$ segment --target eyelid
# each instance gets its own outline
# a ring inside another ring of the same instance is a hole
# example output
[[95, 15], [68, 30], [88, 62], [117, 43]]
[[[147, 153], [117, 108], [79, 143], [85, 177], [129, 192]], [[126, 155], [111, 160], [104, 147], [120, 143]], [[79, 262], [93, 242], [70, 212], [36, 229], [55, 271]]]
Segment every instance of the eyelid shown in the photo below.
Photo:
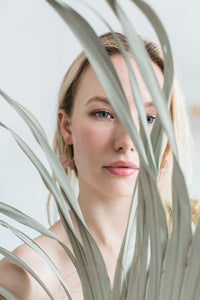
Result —
[[149, 113], [145, 114], [149, 117], [157, 118], [155, 117], [158, 115], [150, 113]]
[[94, 116], [95, 114], [104, 112], [107, 113], [111, 116], [110, 119], [114, 119], [114, 114], [110, 111], [106, 109], [99, 109], [92, 111], [91, 114], [92, 115]]
[[[117, 118], [117, 116], [113, 111], [112, 113], [109, 109], [101, 108], [102, 109], [97, 109], [92, 111], [90, 114], [94, 116], [95, 114], [105, 112], [109, 114], [110, 114], [110, 115], [112, 119]], [[148, 117], [152, 117], [155, 121], [157, 114], [153, 113], [146, 113], [147, 118]]]
[[152, 118], [153, 120], [153, 122], [152, 123], [148, 123], [148, 125], [153, 125], [154, 124], [156, 119], [156, 115], [154, 114], [147, 114], [147, 116], [146, 114], [147, 118]]
[[114, 113], [111, 108], [106, 107], [108, 108], [104, 107], [98, 107], [100, 108], [93, 109], [93, 112], [105, 111], [110, 113], [113, 114], [114, 114]]

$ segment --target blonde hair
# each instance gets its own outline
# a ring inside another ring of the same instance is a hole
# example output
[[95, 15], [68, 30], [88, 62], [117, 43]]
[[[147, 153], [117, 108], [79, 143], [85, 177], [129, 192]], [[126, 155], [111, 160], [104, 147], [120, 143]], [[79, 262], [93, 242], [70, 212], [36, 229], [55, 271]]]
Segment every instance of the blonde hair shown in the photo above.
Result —
[[[185, 158], [185, 154], [190, 152], [189, 147], [190, 143], [191, 143], [187, 119], [184, 107], [184, 103], [182, 93], [177, 78], [174, 79], [173, 87], [170, 105], [170, 110], [179, 151], [180, 164]], [[89, 64], [88, 60], [84, 52], [81, 52], [72, 64], [63, 79], [59, 93], [58, 109], [64, 109], [67, 115], [70, 117], [73, 111], [74, 97], [79, 82], [82, 74]], [[163, 171], [160, 174], [158, 178], [158, 186], [163, 203], [165, 208], [168, 221], [170, 222], [171, 216], [170, 212], [171, 210], [171, 185], [172, 163], [172, 155], [170, 146], [168, 142], [163, 154], [161, 161], [161, 167]], [[162, 52], [159, 45], [146, 38], [140, 37], [152, 61], [157, 64], [161, 71], [164, 72], [164, 64]], [[61, 132], [58, 120], [57, 121], [57, 126], [53, 143], [53, 149], [56, 155], [59, 156], [59, 154], [66, 153], [67, 159], [72, 160], [73, 156], [73, 145], [65, 145]], [[109, 55], [120, 54], [121, 52], [117, 43], [111, 32], [109, 32], [100, 36], [100, 39], [104, 47]], [[124, 35], [120, 33], [116, 33], [126, 52], [131, 53], [126, 39]], [[68, 167], [65, 171], [71, 182], [72, 182], [74, 176], [77, 176], [77, 170], [70, 170]], [[50, 218], [49, 207], [51, 194], [49, 194], [47, 205], [48, 218], [50, 224]], [[54, 181], [57, 182], [54, 173], [52, 176]]]

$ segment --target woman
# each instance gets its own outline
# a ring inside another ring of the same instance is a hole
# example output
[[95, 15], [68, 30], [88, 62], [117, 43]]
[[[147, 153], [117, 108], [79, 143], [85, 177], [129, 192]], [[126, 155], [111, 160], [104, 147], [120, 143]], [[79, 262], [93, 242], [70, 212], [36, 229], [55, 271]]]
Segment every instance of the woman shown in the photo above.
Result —
[[[54, 140], [54, 152], [59, 156], [68, 176], [74, 174], [78, 177], [79, 189], [78, 201], [87, 224], [102, 254], [112, 286], [117, 258], [125, 231], [133, 192], [139, 168], [138, 154], [132, 141], [113, 110], [93, 70], [82, 52], [72, 65], [64, 78], [60, 91], [58, 110], [58, 124]], [[46, 294], [35, 280], [30, 277], [27, 273], [4, 258], [0, 263], [0, 285], [5, 287], [21, 299], [49, 299]], [[49, 255], [55, 263], [66, 281], [73, 299], [82, 299], [81, 285], [77, 274], [69, 259], [57, 243], [43, 236], [34, 239]], [[48, 266], [41, 257], [23, 244], [13, 252], [29, 265], [45, 283], [55, 299], [67, 299], [59, 282]], [[126, 64], [112, 35], [108, 33], [101, 36], [102, 43], [109, 55], [118, 75], [126, 95], [133, 118], [138, 126], [138, 116], [131, 90]], [[170, 226], [170, 183], [172, 163], [170, 147], [165, 137], [163, 145], [161, 167], [158, 184]], [[177, 83], [174, 83], [173, 91], [170, 105], [170, 109], [177, 139], [178, 146], [186, 145], [187, 133], [187, 123]], [[148, 127], [150, 133], [156, 117], [156, 111], [149, 93], [142, 78], [136, 63], [132, 57], [126, 40], [122, 34], [117, 34], [128, 54], [140, 88], [146, 111]], [[151, 59], [153, 69], [161, 87], [163, 86], [163, 73], [164, 67], [162, 55], [158, 45], [146, 39], [142, 39]], [[69, 242], [61, 222], [57, 221], [50, 229], [70, 248]]]

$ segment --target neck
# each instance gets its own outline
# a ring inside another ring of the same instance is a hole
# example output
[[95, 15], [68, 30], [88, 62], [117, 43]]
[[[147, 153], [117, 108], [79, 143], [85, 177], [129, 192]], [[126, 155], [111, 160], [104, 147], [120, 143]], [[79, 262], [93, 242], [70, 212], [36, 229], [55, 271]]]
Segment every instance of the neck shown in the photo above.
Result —
[[129, 213], [131, 203], [132, 195], [125, 197], [112, 197], [96, 191], [91, 188], [86, 189], [84, 184], [84, 189], [81, 188], [81, 185], [79, 181], [79, 195], [78, 199], [80, 207], [82, 211], [83, 216], [90, 231], [100, 250], [104, 260], [110, 280], [111, 288], [112, 288], [117, 260], [125, 232], [127, 224]]
[[79, 204], [88, 227], [95, 240], [100, 248], [103, 247], [109, 248], [120, 249], [121, 244], [124, 236], [128, 219], [132, 195], [125, 197], [112, 197], [99, 192], [90, 190], [88, 191], [84, 190], [83, 192], [80, 187], [79, 199], [78, 197]]

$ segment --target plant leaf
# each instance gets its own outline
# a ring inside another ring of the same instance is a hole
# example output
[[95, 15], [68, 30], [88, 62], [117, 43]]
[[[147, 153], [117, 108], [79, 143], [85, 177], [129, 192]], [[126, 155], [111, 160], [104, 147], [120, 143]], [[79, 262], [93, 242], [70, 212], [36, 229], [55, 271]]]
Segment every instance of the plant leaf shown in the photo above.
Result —
[[121, 6], [114, 0], [107, 0], [113, 10], [119, 18], [122, 25], [131, 49], [133, 55], [136, 60], [149, 91], [151, 93], [153, 101], [156, 107], [159, 118], [168, 136], [169, 141], [175, 155], [178, 157], [176, 142], [173, 130], [172, 122], [169, 113], [167, 109], [166, 101], [161, 101], [165, 95], [161, 91], [160, 87], [151, 65], [150, 60], [136, 32], [132, 24], [124, 12]]
[[[137, 225], [136, 242], [134, 255], [130, 271], [129, 287], [127, 291], [127, 300], [132, 299], [144, 299], [144, 297], [141, 297], [142, 292], [145, 293], [146, 289], [144, 285], [146, 285], [148, 265], [147, 257], [147, 253], [149, 244], [148, 239], [148, 229], [147, 218], [145, 208], [144, 194], [142, 185], [141, 177], [139, 173], [138, 184], [138, 195], [137, 218]], [[143, 285], [143, 289], [142, 288]]]
[[[153, 10], [146, 2], [138, 0], [132, 0], [142, 12], [148, 19], [152, 25], [156, 33], [160, 43], [162, 50], [164, 58], [164, 78], [163, 93], [165, 98], [168, 105], [170, 104], [172, 88], [174, 76], [174, 67], [172, 53], [171, 48], [167, 34], [165, 29], [160, 20], [156, 14]], [[163, 128], [159, 125], [160, 121], [157, 117], [151, 134], [151, 138], [157, 164], [157, 168], [159, 169], [160, 161], [160, 152], [163, 139], [162, 137], [163, 133]]]
[[[186, 262], [186, 268], [182, 285], [181, 293], [180, 296], [180, 300], [195, 299], [198, 299], [200, 294], [199, 286], [200, 284], [200, 268], [199, 259], [200, 239], [200, 221], [199, 219], [192, 241], [189, 252], [190, 254]], [[196, 298], [195, 297], [196, 294]]]
[[172, 183], [172, 198], [173, 202], [172, 219], [172, 233], [169, 241], [167, 247], [163, 267], [161, 282], [160, 296], [159, 300], [165, 300], [169, 299], [174, 300], [179, 299], [181, 287], [185, 270], [185, 267], [187, 260], [189, 246], [192, 238], [191, 227], [191, 219], [190, 204], [186, 186], [184, 178], [181, 170], [175, 157], [173, 157], [174, 162], [173, 166]]

